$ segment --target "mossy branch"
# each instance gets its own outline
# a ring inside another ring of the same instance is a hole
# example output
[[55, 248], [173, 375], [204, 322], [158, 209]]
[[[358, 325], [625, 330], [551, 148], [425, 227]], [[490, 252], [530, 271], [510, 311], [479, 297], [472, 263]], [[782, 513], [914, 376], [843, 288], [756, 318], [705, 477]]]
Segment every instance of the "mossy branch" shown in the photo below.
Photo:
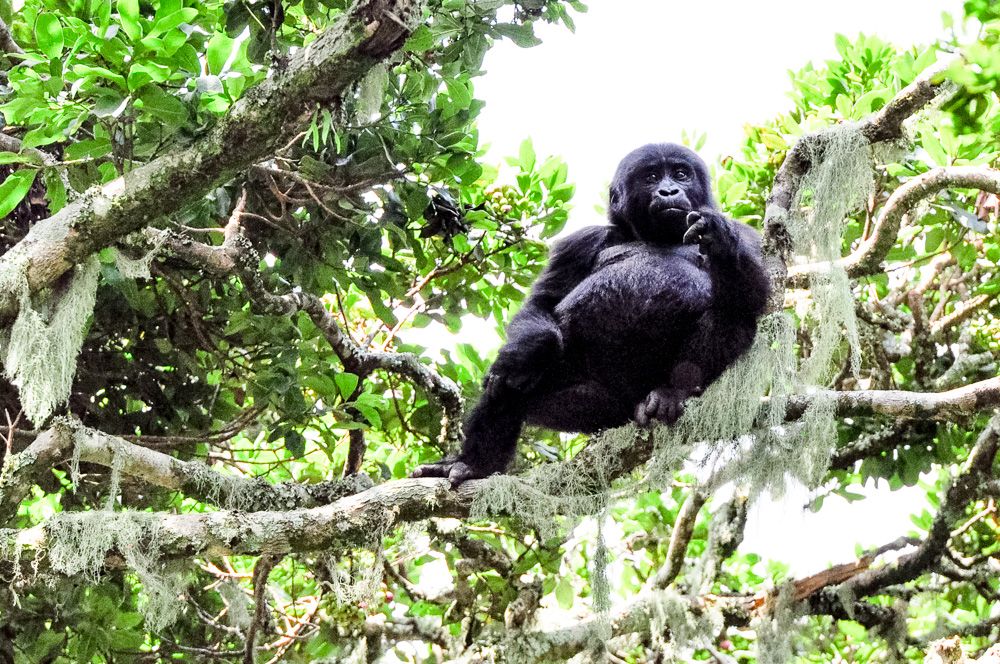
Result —
[[[422, 17], [421, 0], [357, 0], [333, 25], [308, 46], [293, 54], [286, 66], [246, 93], [211, 131], [185, 148], [166, 154], [106, 184], [96, 186], [51, 217], [35, 225], [19, 245], [0, 258], [0, 271], [27, 257], [27, 281], [33, 292], [48, 286], [84, 258], [132, 232], [139, 230], [201, 198], [204, 194], [275, 151], [292, 131], [300, 127], [310, 108], [336, 100], [353, 83], [400, 47]], [[17, 313], [17, 294], [4, 292], [0, 294], [0, 321], [8, 320]]]
[[67, 460], [72, 452], [75, 461], [90, 463], [118, 469], [122, 473], [162, 488], [180, 491], [186, 496], [208, 504], [236, 510], [251, 511], [305, 508], [329, 504], [340, 498], [371, 487], [371, 479], [362, 475], [339, 480], [307, 484], [293, 482], [271, 483], [262, 478], [249, 478], [217, 472], [199, 461], [184, 461], [115, 436], [64, 422], [41, 433], [25, 450], [6, 459], [0, 474], [0, 526], [11, 519], [42, 473]]
[[[854, 278], [870, 275], [882, 271], [882, 263], [895, 243], [905, 216], [923, 200], [942, 190], [956, 187], [976, 189], [1000, 195], [1000, 170], [973, 166], [957, 166], [934, 169], [913, 178], [896, 189], [886, 202], [874, 223], [871, 235], [850, 254], [835, 263], [847, 271], [849, 277]], [[793, 266], [788, 269], [788, 283], [796, 287], [807, 287], [809, 275], [829, 271], [829, 263], [812, 263], [803, 265]]]

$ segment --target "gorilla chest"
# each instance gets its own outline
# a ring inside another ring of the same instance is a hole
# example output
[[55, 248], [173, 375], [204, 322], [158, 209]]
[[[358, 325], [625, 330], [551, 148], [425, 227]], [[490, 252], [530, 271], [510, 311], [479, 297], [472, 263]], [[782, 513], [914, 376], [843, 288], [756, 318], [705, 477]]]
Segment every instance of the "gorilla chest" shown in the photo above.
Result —
[[634, 352], [640, 349], [641, 355], [661, 355], [659, 349], [676, 345], [689, 335], [699, 318], [705, 313], [712, 298], [712, 283], [703, 260], [696, 246], [655, 247], [641, 242], [613, 246], [601, 253], [591, 274], [573, 289], [556, 308], [555, 313], [567, 343], [597, 350]]

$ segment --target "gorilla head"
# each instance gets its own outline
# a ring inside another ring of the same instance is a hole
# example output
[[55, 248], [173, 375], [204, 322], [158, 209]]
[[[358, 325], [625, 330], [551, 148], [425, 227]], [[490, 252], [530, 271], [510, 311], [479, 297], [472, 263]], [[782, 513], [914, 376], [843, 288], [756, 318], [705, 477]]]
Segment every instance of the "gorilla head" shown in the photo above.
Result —
[[682, 146], [667, 143], [646, 145], [628, 154], [618, 166], [610, 188], [609, 220], [634, 239], [665, 244], [680, 244], [687, 229], [687, 212], [708, 207], [714, 209], [707, 166], [696, 153]]

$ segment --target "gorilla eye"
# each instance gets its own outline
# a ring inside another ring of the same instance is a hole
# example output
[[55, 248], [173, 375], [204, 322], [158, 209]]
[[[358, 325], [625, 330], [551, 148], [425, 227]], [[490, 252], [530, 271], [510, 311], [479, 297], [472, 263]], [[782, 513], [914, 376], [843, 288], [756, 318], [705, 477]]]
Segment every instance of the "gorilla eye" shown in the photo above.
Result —
[[649, 171], [645, 176], [646, 182], [650, 183], [654, 183], [659, 181], [660, 177], [657, 171]]
[[690, 177], [690, 171], [686, 168], [682, 167], [678, 167], [674, 173], [675, 178], [681, 180], [688, 180]]

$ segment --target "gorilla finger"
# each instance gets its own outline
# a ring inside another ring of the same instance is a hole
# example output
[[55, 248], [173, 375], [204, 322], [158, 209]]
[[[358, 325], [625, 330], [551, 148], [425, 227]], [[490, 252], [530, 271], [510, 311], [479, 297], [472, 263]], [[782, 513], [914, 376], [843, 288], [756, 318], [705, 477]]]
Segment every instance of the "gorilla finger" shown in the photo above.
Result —
[[480, 477], [470, 466], [463, 462], [458, 461], [451, 465], [450, 471], [447, 476], [451, 484], [452, 489], [456, 488], [467, 480], [474, 479]]
[[692, 211], [687, 214], [686, 222], [689, 227], [695, 224], [703, 218], [701, 214], [696, 211]]
[[692, 244], [700, 242], [703, 237], [704, 228], [699, 222], [689, 227], [682, 238], [682, 242], [686, 244]]
[[451, 462], [437, 462], [420, 466], [411, 473], [411, 477], [416, 478], [432, 478], [439, 477], [441, 478], [448, 477], [453, 465]]
[[645, 404], [641, 402], [636, 409], [633, 418], [637, 425], [644, 428], [649, 425], [649, 417], [646, 412]]

